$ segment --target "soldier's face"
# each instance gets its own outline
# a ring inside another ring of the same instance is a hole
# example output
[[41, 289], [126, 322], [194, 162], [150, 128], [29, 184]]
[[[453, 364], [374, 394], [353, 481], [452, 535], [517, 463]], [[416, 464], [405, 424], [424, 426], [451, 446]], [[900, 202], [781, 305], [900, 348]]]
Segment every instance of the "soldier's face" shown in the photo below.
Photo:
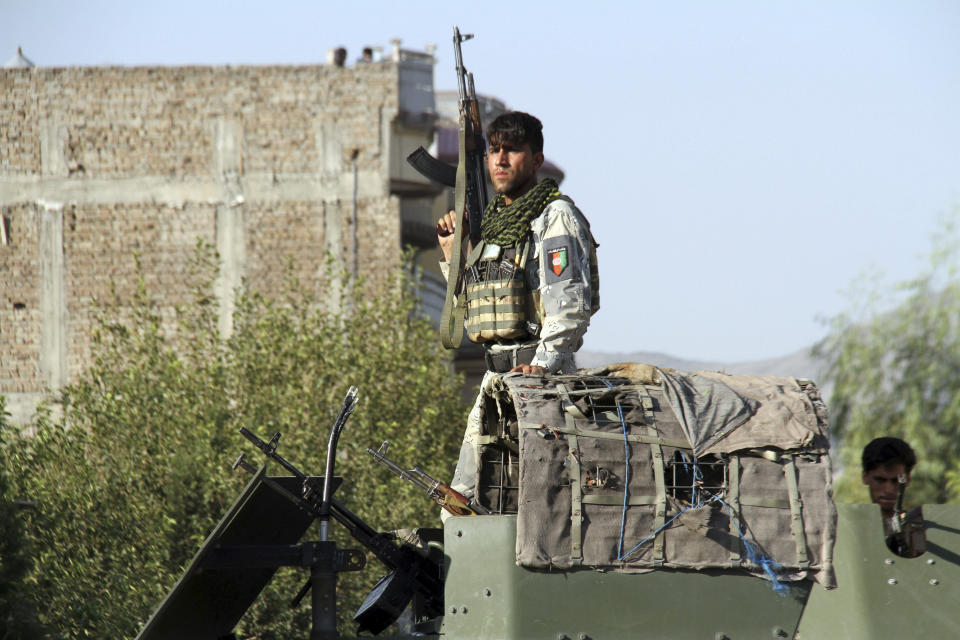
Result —
[[543, 163], [544, 157], [542, 153], [534, 153], [528, 142], [521, 145], [508, 142], [491, 143], [488, 149], [488, 168], [491, 181], [496, 192], [504, 195], [508, 203], [528, 190], [535, 185], [537, 172]]
[[892, 463], [887, 465], [880, 466], [862, 474], [862, 480], [869, 488], [871, 501], [880, 505], [883, 512], [892, 512], [895, 507], [898, 488], [898, 477], [905, 474], [908, 486], [910, 478], [903, 463]]

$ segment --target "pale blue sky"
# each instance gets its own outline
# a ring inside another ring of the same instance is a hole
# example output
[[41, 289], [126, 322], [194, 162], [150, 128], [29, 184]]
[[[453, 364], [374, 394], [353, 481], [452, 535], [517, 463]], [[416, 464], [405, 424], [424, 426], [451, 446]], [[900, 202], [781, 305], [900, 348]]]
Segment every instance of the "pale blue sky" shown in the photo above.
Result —
[[880, 268], [892, 282], [919, 272], [938, 218], [960, 206], [960, 2], [944, 0], [818, 2], [764, 1], [462, 3], [458, 2], [298, 2], [104, 1], [0, 0], [0, 63], [20, 46], [40, 66], [119, 64], [309, 64], [323, 62], [328, 48], [344, 45], [353, 61], [364, 45], [384, 45], [399, 37], [408, 49], [437, 44], [436, 89], [453, 89], [452, 25], [477, 36], [464, 45], [465, 64], [475, 73], [478, 90], [539, 116], [545, 124], [546, 154], [567, 171], [564, 187], [590, 219], [600, 245], [602, 306], [587, 335], [585, 349], [600, 351], [656, 350], [687, 358], [738, 361], [779, 356], [813, 343], [826, 333], [821, 319], [848, 307], [843, 292], [865, 269]]

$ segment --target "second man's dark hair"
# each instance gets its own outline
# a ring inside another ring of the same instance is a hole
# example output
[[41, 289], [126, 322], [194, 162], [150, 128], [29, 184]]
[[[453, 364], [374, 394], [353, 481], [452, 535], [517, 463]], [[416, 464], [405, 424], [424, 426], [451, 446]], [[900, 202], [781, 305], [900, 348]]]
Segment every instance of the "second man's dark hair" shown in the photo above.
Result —
[[892, 464], [902, 463], [909, 474], [916, 463], [916, 456], [909, 444], [899, 438], [891, 437], [881, 437], [873, 440], [865, 447], [862, 453], [862, 471], [867, 473], [878, 467], [886, 466]]
[[517, 146], [528, 142], [533, 153], [541, 153], [543, 149], [542, 123], [539, 119], [527, 113], [518, 111], [508, 111], [496, 117], [487, 128], [487, 140], [490, 145], [500, 145], [506, 142]]

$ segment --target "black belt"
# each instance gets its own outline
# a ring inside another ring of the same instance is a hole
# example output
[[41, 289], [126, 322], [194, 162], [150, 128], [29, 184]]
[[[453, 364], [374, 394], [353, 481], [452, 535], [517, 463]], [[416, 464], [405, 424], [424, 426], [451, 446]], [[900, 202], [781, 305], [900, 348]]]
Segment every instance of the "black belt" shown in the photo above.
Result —
[[530, 364], [535, 356], [537, 348], [536, 346], [529, 346], [515, 349], [495, 352], [488, 350], [485, 351], [485, 359], [488, 370], [493, 372], [502, 373], [508, 372], [517, 365]]

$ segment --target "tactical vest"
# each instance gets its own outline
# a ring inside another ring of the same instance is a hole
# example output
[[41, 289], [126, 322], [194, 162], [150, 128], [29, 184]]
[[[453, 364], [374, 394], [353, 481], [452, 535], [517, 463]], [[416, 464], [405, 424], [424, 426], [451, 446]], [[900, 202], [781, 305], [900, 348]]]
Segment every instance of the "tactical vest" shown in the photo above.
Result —
[[522, 247], [502, 247], [482, 241], [472, 250], [467, 259], [465, 277], [466, 314], [465, 327], [468, 339], [473, 342], [480, 343], [496, 340], [516, 340], [538, 335], [540, 322], [526, 279], [526, 266], [532, 242], [529, 237]]

